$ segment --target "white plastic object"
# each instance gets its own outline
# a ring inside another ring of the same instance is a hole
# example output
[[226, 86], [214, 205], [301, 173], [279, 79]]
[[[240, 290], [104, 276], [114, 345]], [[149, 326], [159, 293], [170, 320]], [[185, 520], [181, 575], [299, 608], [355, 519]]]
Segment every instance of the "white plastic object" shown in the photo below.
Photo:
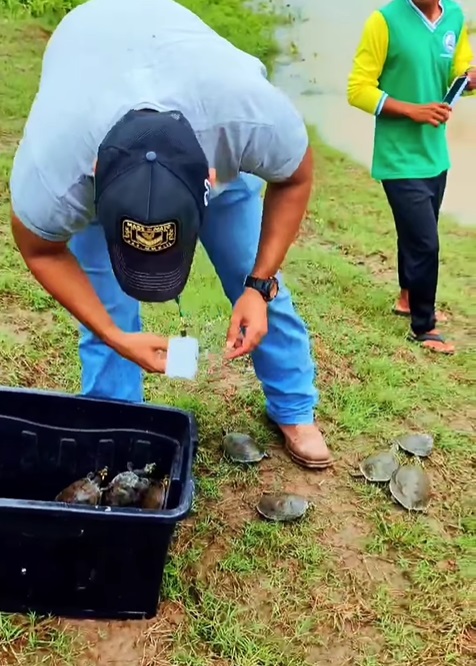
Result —
[[453, 108], [465, 90], [470, 80], [468, 75], [463, 75], [454, 79], [443, 101]]
[[170, 337], [168, 345], [165, 375], [169, 377], [193, 380], [196, 376], [198, 369], [199, 345], [196, 338], [188, 337]]

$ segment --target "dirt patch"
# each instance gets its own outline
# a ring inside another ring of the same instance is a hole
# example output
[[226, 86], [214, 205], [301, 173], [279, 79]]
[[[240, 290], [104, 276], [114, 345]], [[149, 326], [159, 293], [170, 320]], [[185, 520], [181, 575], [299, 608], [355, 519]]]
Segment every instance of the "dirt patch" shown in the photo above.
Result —
[[469, 406], [465, 414], [461, 413], [450, 415], [448, 425], [449, 428], [459, 434], [475, 437], [476, 435], [476, 410]]
[[253, 514], [251, 506], [252, 502], [249, 489], [241, 488], [236, 488], [228, 486], [222, 489], [222, 500], [214, 505], [213, 512], [230, 530], [240, 529], [245, 522], [251, 518]]
[[363, 266], [370, 271], [373, 276], [385, 282], [395, 282], [397, 278], [396, 269], [394, 258], [380, 251], [381, 252], [374, 252], [357, 259], [353, 263], [356, 265]]
[[12, 342], [16, 344], [24, 344], [28, 341], [29, 335], [29, 330], [18, 330], [16, 325], [11, 322], [3, 322], [0, 326], [0, 337], [3, 337]]
[[341, 646], [332, 648], [326, 644], [325, 646], [314, 647], [309, 650], [307, 656], [307, 663], [322, 666], [345, 666], [355, 664], [354, 657], [354, 652], [351, 645], [345, 646]]
[[2, 305], [3, 309], [0, 326], [0, 335], [5, 337], [16, 344], [25, 344], [29, 339], [32, 334], [38, 335], [47, 333], [53, 329], [54, 325], [54, 318], [51, 312], [47, 311], [39, 312], [32, 310], [26, 310], [17, 306], [7, 305]]
[[[336, 641], [335, 632], [328, 632], [323, 635], [319, 633], [322, 645], [312, 647], [308, 650], [306, 663], [313, 666], [356, 666], [365, 662], [357, 661], [356, 654], [378, 655], [382, 646], [383, 642], [382, 638], [374, 628], [370, 625], [360, 624], [357, 630], [349, 625], [344, 646], [340, 641], [336, 646]], [[373, 663], [378, 664], [377, 660], [374, 662], [369, 660], [369, 664]]]
[[0, 152], [11, 153], [15, 150], [19, 143], [18, 137], [16, 135], [14, 136], [6, 132], [7, 131], [0, 130]]
[[105, 622], [84, 621], [80, 622], [67, 622], [69, 626], [80, 632], [88, 647], [78, 665], [79, 666], [139, 666], [143, 663], [145, 636], [148, 629], [154, 621], [125, 621]]
[[368, 537], [370, 533], [369, 527], [363, 520], [356, 518], [356, 519], [344, 525], [344, 526], [337, 530], [331, 540], [335, 547], [342, 548], [358, 548], [359, 550], [363, 550], [365, 545], [365, 541]]
[[186, 621], [186, 614], [184, 609], [180, 604], [169, 602], [162, 605], [160, 617], [151, 623], [141, 636], [142, 652], [141, 659], [138, 663], [138, 666], [170, 666], [170, 654], [173, 641], [173, 637], [183, 626]]
[[250, 357], [229, 363], [225, 362], [222, 355], [209, 353], [206, 359], [206, 369], [203, 374], [199, 379], [207, 385], [209, 391], [218, 393], [222, 393], [226, 396], [234, 395], [245, 389], [257, 388], [258, 383]]
[[307, 212], [305, 216], [302, 221], [298, 234], [295, 240], [295, 245], [299, 246], [303, 246], [307, 244], [310, 240], [315, 241], [317, 234], [317, 227], [315, 217], [312, 212]]
[[470, 626], [465, 629], [461, 638], [461, 647], [463, 653], [474, 658], [476, 657], [476, 626]]
[[47, 42], [50, 38], [52, 34], [52, 30], [46, 28], [42, 26], [37, 23], [32, 23], [22, 31], [22, 38], [28, 41], [36, 43], [39, 41]]
[[361, 384], [361, 381], [355, 372], [351, 363], [350, 357], [334, 352], [331, 348], [326, 346], [320, 338], [316, 336], [313, 341], [316, 356], [319, 360], [319, 365], [320, 383], [324, 386], [331, 386], [335, 381], [344, 382], [351, 385]]

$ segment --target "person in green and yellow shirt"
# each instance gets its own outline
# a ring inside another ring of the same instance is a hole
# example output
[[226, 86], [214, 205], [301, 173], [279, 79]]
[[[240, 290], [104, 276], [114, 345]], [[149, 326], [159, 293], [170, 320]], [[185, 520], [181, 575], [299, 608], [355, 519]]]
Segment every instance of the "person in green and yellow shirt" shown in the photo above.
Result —
[[476, 67], [472, 66], [473, 58], [468, 29], [462, 9], [455, 0], [393, 0], [368, 17], [355, 57], [348, 83], [348, 100], [351, 105], [376, 116], [372, 177], [381, 181], [394, 217], [398, 241], [398, 270], [400, 294], [393, 312], [411, 317], [411, 339], [434, 351], [452, 354], [455, 347], [446, 341], [436, 328], [436, 322], [446, 320], [445, 316], [435, 311], [439, 258], [438, 220], [445, 189], [450, 160], [445, 126], [451, 115], [451, 108], [442, 101], [454, 78], [466, 73], [470, 79], [464, 95], [476, 92]]

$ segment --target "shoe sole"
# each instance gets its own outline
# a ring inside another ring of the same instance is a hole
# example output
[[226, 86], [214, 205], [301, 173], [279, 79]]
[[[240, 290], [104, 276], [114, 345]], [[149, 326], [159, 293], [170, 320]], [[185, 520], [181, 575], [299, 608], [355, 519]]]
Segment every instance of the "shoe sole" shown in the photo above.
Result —
[[286, 450], [292, 461], [299, 465], [308, 469], [326, 469], [334, 465], [335, 462], [333, 458], [327, 458], [327, 459], [312, 461], [314, 460], [304, 459], [296, 455], [290, 447], [285, 439], [284, 445]]

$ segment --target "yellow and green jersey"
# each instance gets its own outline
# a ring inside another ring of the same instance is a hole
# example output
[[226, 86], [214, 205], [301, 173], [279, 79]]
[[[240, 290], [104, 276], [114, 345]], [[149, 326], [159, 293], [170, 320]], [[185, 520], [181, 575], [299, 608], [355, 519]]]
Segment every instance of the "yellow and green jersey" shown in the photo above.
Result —
[[387, 96], [403, 102], [422, 104], [441, 102], [454, 78], [463, 74], [471, 67], [473, 55], [463, 12], [459, 4], [453, 0], [440, 0], [442, 14], [436, 23], [431, 23], [411, 0], [393, 0], [371, 15], [367, 21], [354, 61], [354, 66], [349, 78], [348, 97], [350, 104], [376, 116], [372, 173], [376, 180], [435, 177], [450, 167], [450, 163], [445, 124], [436, 128], [428, 124], [418, 124], [406, 118], [390, 118], [380, 113]]

